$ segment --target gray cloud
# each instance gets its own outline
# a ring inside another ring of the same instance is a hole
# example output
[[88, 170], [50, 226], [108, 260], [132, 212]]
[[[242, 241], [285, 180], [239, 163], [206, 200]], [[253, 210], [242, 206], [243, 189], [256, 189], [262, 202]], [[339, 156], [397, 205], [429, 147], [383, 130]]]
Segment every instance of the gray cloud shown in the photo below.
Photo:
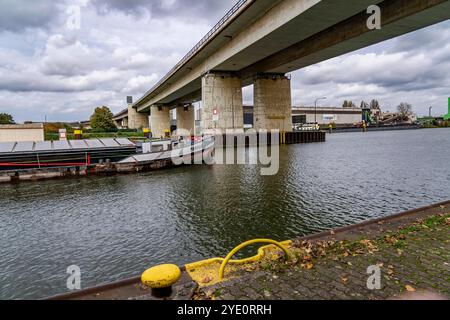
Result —
[[38, 0], [29, 1], [27, 0], [0, 0], [0, 31], [7, 31], [18, 32], [28, 28], [46, 28], [52, 20], [56, 17], [57, 13], [56, 1]]
[[182, 18], [191, 19], [193, 18], [211, 21], [215, 22], [230, 9], [236, 1], [232, 0], [213, 1], [209, 0], [130, 0], [126, 1], [120, 0], [94, 0], [92, 2], [100, 13], [106, 13], [112, 10], [116, 10], [121, 11], [127, 14], [139, 16], [146, 12], [151, 14], [151, 16], [160, 18], [168, 16]]

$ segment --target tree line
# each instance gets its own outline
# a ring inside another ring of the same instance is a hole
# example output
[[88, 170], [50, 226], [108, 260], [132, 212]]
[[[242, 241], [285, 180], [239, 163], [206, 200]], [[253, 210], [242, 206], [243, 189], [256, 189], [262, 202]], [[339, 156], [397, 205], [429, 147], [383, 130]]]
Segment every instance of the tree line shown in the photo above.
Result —
[[[412, 114], [413, 110], [413, 106], [410, 104], [405, 102], [401, 102], [397, 107], [397, 112], [404, 116], [406, 116]], [[378, 100], [374, 99], [369, 103], [368, 103], [363, 100], [360, 105], [361, 110], [362, 109], [370, 109], [372, 110], [377, 109], [381, 109], [381, 106]], [[345, 108], [356, 108], [356, 104], [353, 101], [349, 100], [345, 100], [343, 103], [342, 107]]]
[[[360, 108], [363, 109], [381, 109], [380, 104], [377, 99], [373, 99], [370, 103], [368, 103], [363, 100], [360, 105]], [[355, 108], [357, 107], [355, 103], [353, 101], [349, 100], [345, 100], [342, 106], [344, 108]]]
[[[105, 106], [103, 106], [95, 109], [94, 113], [90, 118], [91, 125], [92, 129], [100, 131], [109, 132], [113, 132], [118, 130], [113, 119], [113, 114], [109, 108]], [[15, 124], [15, 122], [12, 115], [7, 113], [0, 113], [0, 125]]]

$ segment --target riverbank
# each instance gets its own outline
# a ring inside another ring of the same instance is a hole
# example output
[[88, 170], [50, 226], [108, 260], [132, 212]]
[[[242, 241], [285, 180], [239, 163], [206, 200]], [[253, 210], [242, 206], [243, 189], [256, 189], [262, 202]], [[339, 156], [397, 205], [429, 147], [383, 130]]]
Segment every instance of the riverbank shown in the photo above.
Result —
[[[405, 293], [426, 292], [434, 297], [450, 298], [450, 201], [371, 221], [304, 237], [283, 243], [289, 251], [289, 259], [283, 259], [281, 250], [274, 246], [265, 247], [258, 255], [241, 263], [228, 267], [224, 282], [218, 282], [217, 277], [222, 258], [211, 259], [184, 266], [181, 279], [173, 288], [172, 295], [165, 299], [188, 300], [221, 300], [324, 299], [388, 299], [397, 298]], [[57, 297], [54, 299], [70, 299], [95, 300], [116, 299], [155, 300], [149, 289], [140, 284], [140, 278], [136, 277], [125, 281]], [[380, 272], [380, 288], [369, 288], [367, 283], [373, 269], [378, 268]]]
[[[404, 213], [399, 215], [296, 240], [291, 247], [291, 258], [285, 261], [264, 259], [253, 267], [255, 271], [227, 282], [201, 288], [197, 292], [193, 299], [248, 300], [332, 300], [361, 299], [365, 300], [430, 298], [435, 299], [450, 299], [450, 202]], [[376, 278], [379, 270], [379, 279]]]
[[[365, 130], [367, 132], [392, 131], [413, 130], [418, 130], [424, 128], [420, 125], [394, 125], [392, 126], [368, 126]], [[333, 129], [331, 133], [343, 133], [360, 132], [364, 132], [363, 128], [351, 127], [353, 128], [337, 128]]]

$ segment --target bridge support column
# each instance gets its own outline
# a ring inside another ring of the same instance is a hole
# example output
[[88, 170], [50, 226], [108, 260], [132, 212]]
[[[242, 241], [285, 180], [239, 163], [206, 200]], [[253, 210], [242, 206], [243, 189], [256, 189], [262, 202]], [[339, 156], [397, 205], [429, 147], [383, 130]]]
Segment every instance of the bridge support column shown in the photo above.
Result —
[[190, 105], [185, 105], [187, 106], [181, 106], [177, 107], [176, 111], [177, 123], [177, 130], [181, 129], [186, 130], [191, 132], [191, 134], [194, 134], [195, 128], [195, 111], [194, 106]]
[[147, 113], [139, 113], [131, 104], [129, 105], [128, 106], [128, 119], [127, 124], [129, 129], [136, 129], [147, 128], [149, 125], [149, 114]]
[[229, 129], [243, 129], [243, 113], [242, 90], [242, 83], [241, 79], [231, 74], [221, 73], [211, 73], [206, 75], [202, 79], [202, 104], [203, 102], [201, 124], [203, 130], [214, 129], [218, 129], [222, 130]]
[[119, 129], [127, 129], [129, 128], [128, 121], [128, 117], [123, 117], [125, 118], [122, 118], [118, 120], [114, 120], [116, 125]]
[[154, 138], [162, 138], [166, 137], [166, 132], [170, 132], [171, 126], [170, 115], [170, 111], [169, 107], [163, 106], [151, 106], [151, 118], [150, 116], [151, 122], [150, 129]]
[[291, 80], [284, 75], [276, 74], [258, 74], [254, 82], [254, 127], [256, 130], [265, 129], [269, 130], [273, 129], [277, 129], [281, 131], [290, 132], [293, 130], [292, 125], [292, 112], [291, 89]]

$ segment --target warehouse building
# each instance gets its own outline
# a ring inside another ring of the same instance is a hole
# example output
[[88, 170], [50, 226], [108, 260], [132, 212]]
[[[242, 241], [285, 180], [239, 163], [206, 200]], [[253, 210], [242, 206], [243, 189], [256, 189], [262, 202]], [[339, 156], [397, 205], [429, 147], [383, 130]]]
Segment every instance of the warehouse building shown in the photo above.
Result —
[[365, 110], [358, 108], [327, 107], [293, 107], [292, 112], [294, 125], [296, 124], [317, 123], [320, 125], [327, 125], [331, 123], [338, 125], [353, 125], [362, 122]]
[[[362, 122], [365, 111], [367, 111], [360, 108], [350, 108], [328, 107], [293, 107], [292, 111], [293, 123], [294, 125], [318, 123], [320, 125], [326, 125], [333, 123], [339, 126], [354, 125]], [[244, 106], [244, 126], [248, 128], [252, 127], [254, 122], [253, 115], [253, 106]]]

